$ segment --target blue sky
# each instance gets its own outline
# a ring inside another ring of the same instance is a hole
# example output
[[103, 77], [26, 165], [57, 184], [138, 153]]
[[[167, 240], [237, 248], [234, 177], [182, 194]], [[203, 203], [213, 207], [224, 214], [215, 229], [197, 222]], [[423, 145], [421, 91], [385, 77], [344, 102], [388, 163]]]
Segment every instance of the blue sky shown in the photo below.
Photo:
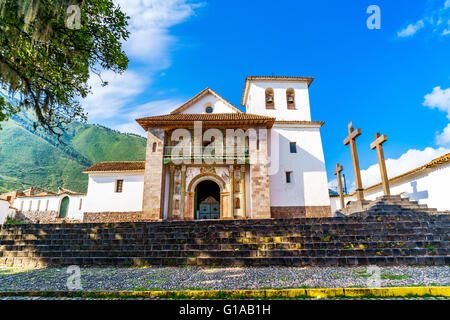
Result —
[[[131, 61], [128, 69], [122, 77], [106, 72], [103, 77], [111, 82], [107, 88], [101, 88], [96, 79], [92, 79], [93, 95], [84, 101], [91, 123], [99, 123], [126, 132], [142, 133], [134, 121], [136, 117], [167, 113], [206, 87], [210, 87], [236, 106], [240, 106], [245, 77], [249, 75], [309, 76], [316, 78], [310, 88], [311, 111], [313, 120], [325, 121], [322, 134], [328, 178], [333, 186], [333, 171], [337, 162], [342, 164], [351, 186], [353, 176], [349, 149], [342, 142], [347, 133], [347, 123], [352, 120], [356, 127], [362, 128], [363, 135], [357, 140], [364, 185], [370, 185], [379, 179], [376, 154], [369, 146], [376, 131], [387, 135], [389, 139], [385, 146], [389, 175], [393, 176], [422, 164], [450, 150], [450, 0], [409, 1], [405, 0], [291, 1], [252, 1], [116, 0], [130, 16], [131, 39], [124, 44]], [[381, 11], [381, 30], [368, 30], [366, 23], [370, 14], [365, 12], [369, 5], [378, 5]]]

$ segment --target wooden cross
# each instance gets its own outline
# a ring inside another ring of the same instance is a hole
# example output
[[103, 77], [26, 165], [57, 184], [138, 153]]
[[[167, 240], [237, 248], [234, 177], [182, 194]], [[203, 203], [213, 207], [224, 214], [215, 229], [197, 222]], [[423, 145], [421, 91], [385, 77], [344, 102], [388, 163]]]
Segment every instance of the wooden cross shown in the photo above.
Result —
[[353, 122], [350, 122], [348, 126], [348, 137], [344, 141], [344, 145], [350, 144], [355, 180], [356, 188], [356, 195], [358, 200], [364, 200], [364, 196], [362, 184], [358, 157], [356, 145], [356, 138], [360, 136], [362, 133], [361, 129], [359, 128], [355, 130], [353, 128]]
[[338, 186], [339, 190], [340, 199], [341, 209], [345, 209], [345, 205], [343, 191], [341, 176], [341, 172], [343, 169], [342, 165], [336, 164], [336, 169], [334, 172], [335, 175], [337, 175]]
[[388, 196], [390, 195], [389, 181], [386, 168], [383, 148], [382, 144], [387, 141], [387, 136], [385, 135], [380, 135], [380, 133], [376, 133], [375, 136], [375, 141], [371, 143], [371, 149], [377, 149], [377, 153], [380, 171], [384, 194]]

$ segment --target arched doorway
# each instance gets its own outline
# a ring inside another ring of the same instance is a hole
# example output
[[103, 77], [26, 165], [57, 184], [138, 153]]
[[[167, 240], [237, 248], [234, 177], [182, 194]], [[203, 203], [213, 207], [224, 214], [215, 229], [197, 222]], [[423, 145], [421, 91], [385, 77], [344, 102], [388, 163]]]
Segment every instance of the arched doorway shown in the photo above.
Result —
[[67, 216], [69, 204], [69, 197], [67, 196], [65, 196], [61, 201], [60, 205], [59, 218], [66, 218]]
[[194, 198], [195, 218], [198, 219], [220, 219], [220, 189], [219, 185], [215, 182], [211, 180], [205, 180], [198, 183], [195, 189], [195, 200]]

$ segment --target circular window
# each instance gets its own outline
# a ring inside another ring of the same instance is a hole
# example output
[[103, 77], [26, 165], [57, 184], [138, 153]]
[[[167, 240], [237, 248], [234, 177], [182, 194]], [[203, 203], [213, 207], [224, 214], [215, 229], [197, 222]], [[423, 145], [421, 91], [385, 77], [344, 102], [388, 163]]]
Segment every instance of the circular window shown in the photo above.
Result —
[[212, 113], [213, 111], [213, 107], [212, 106], [208, 106], [205, 108], [205, 112], [208, 113]]

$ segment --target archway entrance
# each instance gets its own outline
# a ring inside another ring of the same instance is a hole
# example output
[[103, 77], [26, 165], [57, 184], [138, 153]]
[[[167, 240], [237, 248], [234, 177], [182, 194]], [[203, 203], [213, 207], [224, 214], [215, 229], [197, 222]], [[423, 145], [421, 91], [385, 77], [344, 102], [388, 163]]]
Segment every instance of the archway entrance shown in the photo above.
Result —
[[219, 185], [215, 182], [210, 180], [206, 180], [199, 182], [195, 189], [195, 198], [194, 202], [195, 210], [195, 219], [220, 219], [220, 189]]
[[63, 198], [60, 204], [60, 209], [59, 218], [66, 218], [67, 216], [69, 204], [69, 196], [68, 198], [67, 196]]

